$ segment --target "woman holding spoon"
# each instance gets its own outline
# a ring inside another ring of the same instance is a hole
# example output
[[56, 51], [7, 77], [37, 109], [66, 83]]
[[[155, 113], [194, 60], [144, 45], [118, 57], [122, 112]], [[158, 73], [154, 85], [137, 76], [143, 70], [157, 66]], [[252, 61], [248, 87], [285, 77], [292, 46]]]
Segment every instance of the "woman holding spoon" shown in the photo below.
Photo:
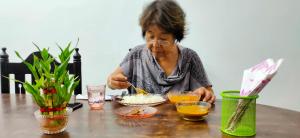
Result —
[[133, 85], [137, 88], [143, 89], [147, 92], [155, 94], [165, 94], [170, 91], [190, 91], [200, 96], [202, 100], [212, 103], [215, 101], [215, 96], [212, 89], [212, 86], [208, 79], [201, 61], [200, 58], [195, 51], [180, 45], [180, 41], [184, 38], [186, 29], [185, 14], [179, 5], [174, 0], [156, 0], [149, 4], [144, 10], [139, 21], [142, 31], [142, 35], [145, 40], [146, 44], [137, 46], [132, 49], [123, 60], [118, 68], [108, 77], [107, 82], [108, 86], [113, 89], [124, 89]]

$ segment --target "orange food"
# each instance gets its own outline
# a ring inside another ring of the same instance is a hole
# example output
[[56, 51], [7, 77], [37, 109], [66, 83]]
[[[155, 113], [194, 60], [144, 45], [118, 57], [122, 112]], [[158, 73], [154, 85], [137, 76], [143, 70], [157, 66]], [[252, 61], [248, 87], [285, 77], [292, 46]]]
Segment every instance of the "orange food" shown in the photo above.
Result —
[[184, 105], [177, 107], [177, 111], [182, 114], [190, 116], [203, 116], [208, 114], [208, 108], [199, 106], [200, 105]]
[[168, 99], [169, 97], [170, 102], [174, 104], [175, 103], [183, 101], [199, 101], [200, 99], [201, 98], [197, 95], [189, 94], [168, 94]]

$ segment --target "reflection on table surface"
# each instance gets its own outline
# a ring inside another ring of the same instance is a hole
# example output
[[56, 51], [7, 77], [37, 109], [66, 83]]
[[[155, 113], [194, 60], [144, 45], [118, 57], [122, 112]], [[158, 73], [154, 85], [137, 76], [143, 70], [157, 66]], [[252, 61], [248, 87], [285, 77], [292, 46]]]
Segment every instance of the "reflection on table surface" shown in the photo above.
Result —
[[[49, 137], [66, 138], [70, 137], [73, 138], [86, 137], [90, 138], [95, 137], [110, 137], [115, 138], [120, 137], [124, 138], [129, 137], [131, 138], [136, 137], [148, 138], [157, 137], [203, 137], [207, 138], [224, 137], [233, 137], [222, 133], [220, 130], [221, 108], [221, 101], [218, 100], [205, 120], [197, 122], [192, 122], [183, 120], [176, 111], [175, 106], [169, 103], [155, 106], [158, 110], [157, 114], [149, 118], [141, 119], [124, 119], [119, 117], [115, 112], [117, 108], [124, 107], [118, 103], [109, 101], [105, 103], [104, 110], [90, 110], [86, 100], [82, 100], [83, 108], [77, 110], [71, 114], [68, 126], [65, 132], [55, 135], [44, 135], [40, 130], [37, 122], [34, 117], [33, 112], [38, 109], [30, 95], [1, 94], [0, 101], [0, 128], [1, 130], [0, 137], [12, 137], [16, 138], [21, 137], [36, 138], [41, 137], [45, 138]], [[254, 137], [269, 137], [276, 138], [289, 137], [293, 138], [300, 137], [300, 133], [298, 131], [300, 127], [300, 112], [293, 111], [269, 106], [257, 104], [256, 134]]]

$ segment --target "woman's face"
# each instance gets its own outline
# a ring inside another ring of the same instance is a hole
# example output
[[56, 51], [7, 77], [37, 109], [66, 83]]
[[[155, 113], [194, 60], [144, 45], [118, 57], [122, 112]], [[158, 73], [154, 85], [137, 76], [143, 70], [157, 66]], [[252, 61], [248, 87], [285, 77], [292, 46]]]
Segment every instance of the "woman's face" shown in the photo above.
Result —
[[157, 58], [165, 56], [170, 53], [174, 50], [174, 47], [176, 50], [176, 46], [174, 44], [175, 39], [171, 33], [167, 33], [167, 32], [156, 25], [151, 25], [146, 32], [145, 36], [146, 40], [147, 47], [149, 48], [155, 58]]

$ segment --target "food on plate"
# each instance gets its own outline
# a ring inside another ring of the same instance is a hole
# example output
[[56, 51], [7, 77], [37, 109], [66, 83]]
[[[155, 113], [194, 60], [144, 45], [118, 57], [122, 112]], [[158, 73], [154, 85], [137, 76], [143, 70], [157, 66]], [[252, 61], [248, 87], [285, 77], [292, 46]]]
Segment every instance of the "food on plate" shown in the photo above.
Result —
[[124, 106], [126, 107], [121, 107], [117, 109], [116, 109], [115, 113], [118, 115], [122, 117], [129, 118], [139, 119], [142, 118], [147, 118], [152, 116], [156, 114], [157, 113], [157, 109], [152, 107], [146, 106], [137, 106], [139, 107], [131, 106]]
[[121, 101], [122, 103], [135, 104], [141, 104], [154, 103], [166, 101], [165, 100], [161, 95], [156, 95], [150, 94], [146, 95], [142, 94], [137, 94], [135, 95], [131, 95], [123, 96]]
[[147, 95], [149, 93], [144, 90], [140, 88], [136, 88], [135, 91], [136, 89], [137, 94], [142, 94]]
[[144, 108], [138, 107], [136, 107], [134, 108], [127, 113], [127, 115], [139, 115], [144, 114]]

